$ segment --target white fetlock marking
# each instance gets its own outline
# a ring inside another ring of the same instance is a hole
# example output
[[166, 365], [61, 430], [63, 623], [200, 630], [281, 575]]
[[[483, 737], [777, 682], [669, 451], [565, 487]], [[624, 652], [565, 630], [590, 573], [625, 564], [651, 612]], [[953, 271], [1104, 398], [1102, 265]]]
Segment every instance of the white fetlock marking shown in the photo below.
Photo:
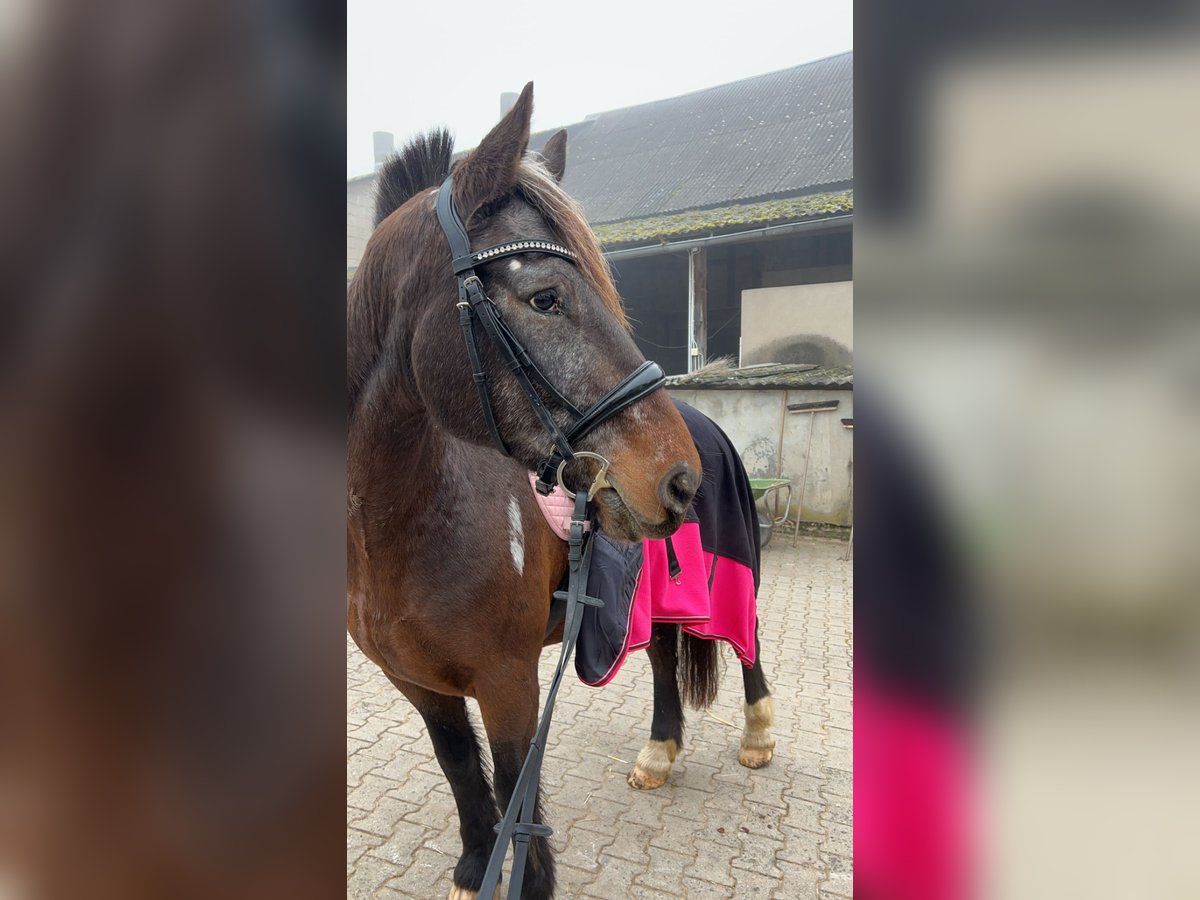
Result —
[[657, 778], [666, 779], [670, 774], [673, 764], [679, 752], [679, 745], [673, 740], [661, 741], [651, 740], [640, 752], [635, 765], [647, 774]]
[[774, 718], [773, 697], [766, 696], [754, 704], [744, 704], [745, 724], [740, 746], [744, 750], [773, 750], [775, 746], [775, 737], [771, 734]]

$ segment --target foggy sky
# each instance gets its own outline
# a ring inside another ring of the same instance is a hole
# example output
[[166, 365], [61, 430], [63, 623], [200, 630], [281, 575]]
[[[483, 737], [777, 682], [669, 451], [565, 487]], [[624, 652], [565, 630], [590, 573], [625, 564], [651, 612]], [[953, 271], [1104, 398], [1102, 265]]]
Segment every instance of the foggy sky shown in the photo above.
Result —
[[498, 118], [500, 92], [517, 91], [529, 80], [535, 81], [534, 130], [568, 125], [594, 113], [668, 97], [788, 67], [853, 49], [851, 0], [820, 3], [784, 3], [754, 0], [732, 3], [651, 4], [617, 0], [598, 5], [515, 2], [402, 3], [391, 0], [349, 0], [348, 11], [347, 64], [347, 176], [367, 173], [373, 168], [371, 132], [394, 131], [397, 143], [432, 126], [446, 125], [456, 134], [458, 148], [473, 147]]

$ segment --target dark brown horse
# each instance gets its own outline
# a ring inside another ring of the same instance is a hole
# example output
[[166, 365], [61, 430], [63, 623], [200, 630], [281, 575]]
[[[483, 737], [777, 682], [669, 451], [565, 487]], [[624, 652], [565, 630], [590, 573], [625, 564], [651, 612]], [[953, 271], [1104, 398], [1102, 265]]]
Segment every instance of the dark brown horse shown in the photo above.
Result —
[[[474, 897], [483, 877], [501, 807], [507, 804], [539, 715], [538, 658], [543, 645], [561, 640], [561, 629], [545, 638], [552, 593], [566, 570], [566, 546], [543, 521], [527, 473], [551, 451], [549, 438], [491, 344], [480, 344], [499, 431], [512, 457], [497, 452], [484, 422], [459, 326], [456, 281], [434, 207], [437, 188], [451, 170], [451, 143], [444, 133], [416, 140], [381, 173], [376, 226], [349, 291], [347, 319], [349, 398], [348, 491], [348, 628], [355, 641], [420, 712], [457, 803], [463, 851], [454, 872], [451, 898]], [[553, 240], [571, 249], [576, 261], [534, 251], [478, 267], [486, 291], [550, 383], [584, 410], [642, 363], [600, 249], [581, 214], [559, 185], [565, 165], [565, 131], [554, 136], [539, 155], [527, 154], [532, 106], [531, 84], [505, 118], [454, 168], [453, 201], [476, 249], [516, 239]], [[590, 433], [576, 449], [598, 452], [611, 462], [607, 486], [594, 497], [599, 524], [608, 534], [628, 540], [667, 537], [679, 527], [699, 480], [700, 460], [683, 421], [665, 391], [657, 390]], [[659, 631], [651, 651], [656, 679], [655, 727], [629, 783], [647, 789], [663, 784], [679, 746], [682, 729], [673, 627]], [[756, 767], [770, 760], [770, 700], [759, 668], [747, 681], [748, 717], [742, 763]], [[536, 837], [526, 865], [524, 897], [545, 898], [554, 895], [554, 865], [546, 839]], [[494, 795], [464, 699], [477, 699], [493, 757]], [[568, 464], [563, 477], [572, 489], [586, 489], [596, 471], [583, 459]]]

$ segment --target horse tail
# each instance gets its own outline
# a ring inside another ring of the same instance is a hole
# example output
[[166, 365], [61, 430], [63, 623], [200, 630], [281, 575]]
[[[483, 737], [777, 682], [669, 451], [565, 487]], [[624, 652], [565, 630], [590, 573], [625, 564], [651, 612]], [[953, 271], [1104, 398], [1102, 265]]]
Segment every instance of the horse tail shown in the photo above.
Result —
[[681, 628], [680, 632], [677, 673], [682, 701], [694, 709], [703, 709], [711, 706], [717, 695], [720, 679], [718, 668], [718, 649], [716, 641], [699, 638], [685, 632]]

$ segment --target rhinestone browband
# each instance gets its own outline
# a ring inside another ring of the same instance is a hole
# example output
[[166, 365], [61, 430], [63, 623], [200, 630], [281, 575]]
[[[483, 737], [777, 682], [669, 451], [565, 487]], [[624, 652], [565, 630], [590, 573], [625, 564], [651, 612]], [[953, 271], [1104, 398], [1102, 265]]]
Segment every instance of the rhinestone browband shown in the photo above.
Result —
[[476, 262], [482, 262], [495, 257], [520, 252], [535, 252], [540, 251], [549, 252], [572, 259], [577, 259], [576, 254], [561, 244], [546, 241], [524, 240], [499, 245], [474, 253], [473, 257]]

